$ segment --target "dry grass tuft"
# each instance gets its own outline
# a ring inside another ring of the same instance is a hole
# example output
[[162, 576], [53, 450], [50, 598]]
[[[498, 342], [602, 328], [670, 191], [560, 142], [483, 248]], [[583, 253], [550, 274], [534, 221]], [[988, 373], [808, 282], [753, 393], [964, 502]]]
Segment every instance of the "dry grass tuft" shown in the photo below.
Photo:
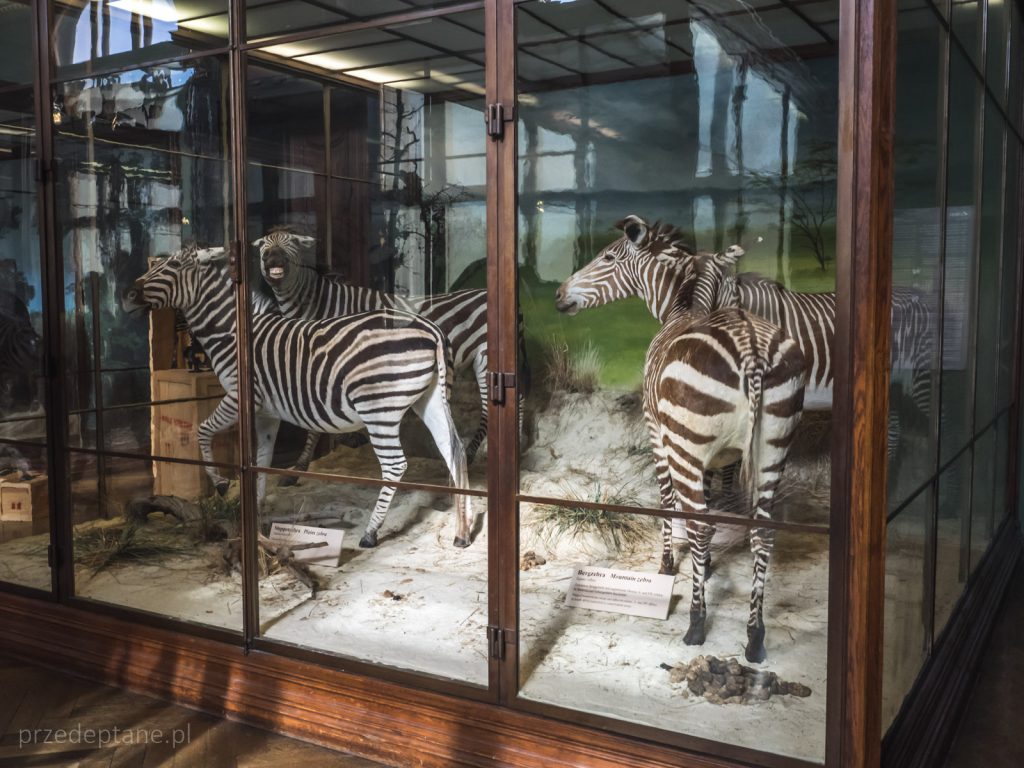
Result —
[[546, 377], [549, 388], [553, 391], [563, 391], [573, 393], [592, 394], [598, 387], [604, 366], [598, 349], [590, 340], [577, 349], [571, 351], [566, 341], [553, 337], [545, 344]]

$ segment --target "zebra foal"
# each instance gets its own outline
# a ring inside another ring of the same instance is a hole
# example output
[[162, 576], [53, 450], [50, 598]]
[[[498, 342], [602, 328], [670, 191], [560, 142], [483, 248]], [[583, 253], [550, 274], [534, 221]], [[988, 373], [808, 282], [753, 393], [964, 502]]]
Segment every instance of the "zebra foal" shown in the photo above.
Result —
[[[410, 408], [424, 421], [457, 487], [467, 483], [465, 455], [448, 406], [451, 381], [451, 352], [446, 338], [434, 324], [404, 312], [381, 310], [315, 322], [285, 318], [275, 313], [256, 314], [252, 321], [253, 398], [256, 421], [258, 465], [269, 467], [281, 419], [311, 431], [337, 434], [366, 428], [385, 481], [399, 482], [408, 465], [398, 436], [401, 420]], [[126, 291], [121, 302], [128, 312], [167, 307], [180, 310], [209, 357], [226, 395], [197, 430], [202, 459], [212, 461], [212, 437], [236, 423], [238, 417], [236, 348], [237, 338], [233, 281], [228, 273], [224, 248], [199, 249], [193, 247], [157, 262]], [[380, 492], [359, 546], [376, 547], [378, 535], [396, 489], [385, 484]], [[472, 514], [469, 498], [457, 493], [455, 547], [469, 546]], [[225, 492], [228, 482], [209, 466], [205, 469], [220, 493]], [[266, 475], [258, 475], [258, 501], [265, 499]]]
[[[710, 545], [716, 526], [698, 519], [708, 511], [705, 495], [705, 473], [743, 458], [742, 475], [755, 521], [769, 519], [791, 441], [802, 412], [806, 378], [806, 362], [798, 344], [779, 327], [735, 305], [735, 284], [730, 272], [743, 250], [735, 245], [722, 254], [706, 254], [679, 264], [688, 277], [648, 350], [643, 377], [644, 413], [654, 453], [662, 509], [685, 513], [692, 565], [692, 590], [689, 625], [683, 641], [690, 646], [704, 644], [706, 615], [705, 582], [710, 562]], [[774, 539], [771, 528], [752, 528], [749, 538], [754, 563], [745, 655], [749, 662], [765, 660], [763, 610], [765, 579]], [[661, 573], [674, 572], [671, 521], [664, 519]], [[681, 258], [678, 252], [658, 257], [673, 261]]]

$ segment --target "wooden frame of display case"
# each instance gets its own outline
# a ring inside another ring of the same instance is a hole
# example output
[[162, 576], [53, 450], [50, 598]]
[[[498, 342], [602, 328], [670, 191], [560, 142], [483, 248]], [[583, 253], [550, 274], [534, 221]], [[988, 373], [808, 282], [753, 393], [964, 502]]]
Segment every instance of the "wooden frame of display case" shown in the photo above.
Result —
[[[33, 0], [38, 79], [35, 87], [40, 169], [40, 230], [46, 298], [48, 450], [54, 587], [47, 594], [0, 584], [0, 650], [67, 672], [163, 697], [401, 766], [412, 756], [422, 766], [554, 766], [723, 768], [727, 766], [804, 766], [806, 762], [689, 737], [658, 743], [665, 734], [628, 724], [535, 715], [516, 709], [518, 677], [515, 663], [490, 659], [488, 693], [476, 695], [465, 686], [300, 650], [258, 638], [255, 483], [252, 423], [249, 345], [239, 343], [241, 413], [239, 429], [243, 530], [244, 631], [241, 636], [74, 598], [69, 510], [65, 389], [55, 350], [61, 349], [63, 278], [57, 258], [52, 129], [50, 118], [49, 2]], [[843, 0], [840, 9], [837, 264], [837, 317], [831, 507], [826, 758], [827, 768], [871, 768], [881, 763], [882, 622], [885, 578], [886, 440], [889, 373], [896, 0]], [[488, 295], [495, 323], [489, 327], [492, 371], [516, 371], [516, 145], [508, 139], [487, 142]], [[506, 542], [489, 553], [488, 624], [503, 629], [502, 641], [514, 651], [518, 614], [517, 461], [495, 462], [488, 477], [488, 539]], [[315, 37], [484, 7], [486, 31], [486, 88], [489, 101], [515, 104], [514, 0], [486, 0], [321, 28]], [[976, 654], [1015, 557], [1015, 523], [1001, 528], [971, 593], [959, 608], [948, 653], [930, 665], [936, 674]], [[229, 60], [234, 211], [247, 212], [246, 175], [246, 60], [263, 43], [246, 41], [245, 0], [230, 1], [230, 44], [173, 59], [177, 62], [216, 54]], [[887, 741], [887, 762], [895, 766], [920, 743], [937, 743], [932, 732], [955, 716], [968, 678], [952, 694], [936, 685], [923, 689]], [[249, 340], [248, 259], [240, 257], [246, 238], [246, 216], [234, 216], [234, 249], [238, 267], [237, 316], [240, 339]], [[492, 410], [487, 441], [518, 457], [515, 398]], [[292, 33], [274, 39], [277, 44], [312, 37]], [[1014, 380], [1019, 394], [1021, 364], [1018, 344]], [[1017, 482], [1010, 472], [1010, 503], [1016, 505]], [[1011, 456], [1017, 456], [1017, 430], [1010, 434]], [[1024, 269], [1019, 270], [1018, 296], [1024, 295]], [[1024, 308], [1018, 306], [1017, 337], [1019, 342]], [[924, 730], [924, 712], [934, 717]]]

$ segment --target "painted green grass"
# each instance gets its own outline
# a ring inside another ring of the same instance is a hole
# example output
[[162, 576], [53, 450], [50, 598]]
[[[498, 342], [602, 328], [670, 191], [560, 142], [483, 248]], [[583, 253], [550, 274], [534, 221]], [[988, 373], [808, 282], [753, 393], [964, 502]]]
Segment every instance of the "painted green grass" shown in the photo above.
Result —
[[[573, 317], [556, 311], [553, 295], [559, 284], [554, 282], [524, 283], [520, 287], [520, 302], [526, 328], [527, 350], [534, 376], [543, 375], [545, 345], [553, 339], [562, 340], [572, 349], [580, 348], [589, 341], [596, 347], [603, 362], [600, 382], [603, 387], [617, 389], [633, 389], [640, 386], [646, 351], [659, 326], [640, 299], [631, 298], [600, 307], [583, 310]], [[791, 257], [789, 264], [788, 284], [796, 291], [817, 292], [835, 290], [835, 263], [829, 260], [826, 270], [822, 270], [811, 253]], [[742, 259], [743, 272], [757, 272], [774, 278], [777, 268], [775, 255], [754, 248]]]

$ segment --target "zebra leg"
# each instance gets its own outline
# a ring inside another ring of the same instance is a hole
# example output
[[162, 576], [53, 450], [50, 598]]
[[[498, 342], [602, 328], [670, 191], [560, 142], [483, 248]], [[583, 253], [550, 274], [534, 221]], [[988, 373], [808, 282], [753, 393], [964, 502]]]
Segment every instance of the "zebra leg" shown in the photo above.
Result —
[[[663, 518], [662, 531], [662, 547], [661, 564], [659, 570], [659, 574], [674, 574], [675, 567], [672, 542], [678, 526], [685, 528], [685, 521], [678, 518]], [[658, 480], [661, 508], [665, 510], [677, 509], [674, 491], [672, 485], [668, 461], [663, 456], [656, 454], [656, 476]]]
[[[233, 392], [229, 392], [217, 405], [211, 413], [199, 426], [197, 432], [197, 441], [203, 461], [211, 463], [214, 459], [212, 448], [212, 443], [214, 436], [230, 428], [237, 422], [238, 416], [237, 402]], [[205, 470], [219, 495], [224, 496], [229, 488], [229, 481], [225, 478], [213, 467], [208, 465]]]
[[[267, 467], [271, 466], [275, 442], [280, 425], [280, 419], [271, 415], [256, 413], [254, 426], [255, 426], [257, 442], [257, 453], [256, 458], [257, 466]], [[257, 509], [261, 508], [266, 496], [266, 490], [267, 474], [260, 471], [257, 475]]]
[[754, 528], [750, 534], [750, 547], [754, 559], [753, 580], [749, 616], [747, 628], [748, 640], [744, 655], [748, 661], [754, 663], [764, 662], [766, 655], [764, 647], [765, 630], [763, 619], [763, 600], [767, 569], [774, 542], [774, 530], [765, 528]]
[[694, 520], [687, 520], [687, 527], [691, 556], [693, 580], [689, 627], [684, 637], [684, 643], [688, 645], [700, 645], [704, 643], [706, 635], [705, 628], [706, 612], [705, 589], [706, 573], [711, 540], [715, 530], [714, 525]]
[[[371, 443], [381, 467], [383, 481], [400, 481], [408, 466], [399, 438], [400, 418], [395, 423], [383, 424], [366, 424]], [[372, 548], [378, 544], [378, 531], [385, 518], [396, 490], [394, 486], [384, 485], [381, 490], [359, 546], [363, 548]]]
[[473, 370], [478, 386], [481, 407], [480, 418], [476, 432], [465, 450], [465, 454], [467, 463], [472, 463], [477, 452], [486, 438], [488, 425], [488, 414], [489, 394], [487, 380], [487, 372], [488, 358], [486, 353], [480, 353], [473, 359]]
[[[448, 401], [442, 389], [435, 380], [428, 394], [416, 402], [412, 407], [431, 433], [435, 443], [449, 470], [453, 485], [457, 488], [466, 488], [468, 483], [467, 462], [462, 443], [455, 426]], [[473, 516], [469, 496], [457, 492], [455, 496], [457, 519], [454, 546], [462, 548], [469, 546], [473, 520]]]
[[[306, 436], [306, 440], [302, 451], [292, 468], [299, 471], [306, 471], [308, 468], [320, 439], [320, 433], [309, 431]], [[282, 476], [279, 481], [279, 487], [287, 487], [297, 485], [300, 479], [294, 476]]]

